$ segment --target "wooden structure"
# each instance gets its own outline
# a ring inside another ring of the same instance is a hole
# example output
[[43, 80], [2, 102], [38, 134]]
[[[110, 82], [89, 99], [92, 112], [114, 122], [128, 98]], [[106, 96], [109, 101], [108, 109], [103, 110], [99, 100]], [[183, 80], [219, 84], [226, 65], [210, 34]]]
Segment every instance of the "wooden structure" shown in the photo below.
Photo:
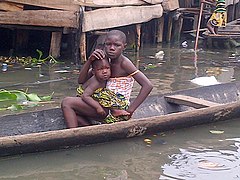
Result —
[[[199, 29], [201, 36], [202, 32], [206, 31], [206, 26], [208, 19], [212, 13], [212, 6], [205, 1], [202, 13], [202, 17], [199, 17], [200, 11], [200, 1], [194, 0], [179, 0], [179, 3], [180, 7], [177, 11], [181, 14], [179, 17], [184, 20], [178, 20], [181, 21], [188, 22], [192, 22], [188, 27], [187, 25], [183, 31], [183, 33], [188, 34], [192, 34], [190, 35], [196, 37], [197, 33], [197, 27], [199, 23], [199, 19], [200, 20], [200, 24]], [[239, 0], [226, 0], [226, 6], [227, 10], [228, 22], [234, 21], [240, 17], [240, 14], [238, 10], [240, 5]], [[210, 48], [213, 45], [209, 45]], [[201, 38], [203, 39], [202, 35]], [[232, 37], [234, 36], [229, 36]], [[208, 43], [211, 44], [213, 43]]]
[[[49, 53], [55, 57], [59, 57], [60, 53], [62, 34], [74, 34], [74, 56], [77, 63], [80, 55], [82, 60], [86, 60], [86, 33], [101, 30], [125, 26], [128, 25], [136, 24], [138, 29], [141, 28], [140, 24], [156, 18], [161, 18], [164, 12], [173, 11], [179, 7], [178, 0], [121, 0], [117, 1], [113, 0], [106, 1], [102, 0], [50, 0], [52, 1], [40, 0], [35, 1], [27, 0], [2, 0], [0, 3], [0, 27], [15, 29], [31, 29], [49, 31], [52, 33]], [[17, 31], [16, 46], [23, 43], [27, 43], [27, 34], [24, 36]], [[163, 34], [163, 28], [158, 32]], [[79, 47], [81, 53], [79, 54]]]
[[134, 113], [133, 119], [127, 121], [110, 124], [95, 125], [86, 127], [82, 127], [70, 129], [66, 129], [61, 109], [52, 109], [34, 112], [24, 113], [13, 115], [0, 116], [1, 127], [0, 125], [0, 156], [12, 155], [15, 154], [35, 152], [79, 146], [83, 146], [91, 144], [107, 142], [114, 140], [161, 132], [179, 128], [187, 127], [224, 120], [239, 118], [240, 114], [240, 82], [233, 82], [231, 83], [208, 86], [192, 89], [179, 91], [161, 96], [149, 96]]
[[216, 35], [208, 34], [204, 34], [204, 36], [206, 43], [207, 47], [212, 48], [212, 47], [219, 48], [229, 48], [227, 49], [234, 47], [240, 47], [240, 19], [238, 19], [231, 22], [227, 23], [226, 27], [221, 27], [220, 26], [217, 37]]

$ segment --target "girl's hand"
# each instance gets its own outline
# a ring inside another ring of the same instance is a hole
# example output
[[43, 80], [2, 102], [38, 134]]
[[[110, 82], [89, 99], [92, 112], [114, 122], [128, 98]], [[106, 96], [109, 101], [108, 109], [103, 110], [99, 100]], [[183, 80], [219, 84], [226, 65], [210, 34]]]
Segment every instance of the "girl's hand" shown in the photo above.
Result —
[[95, 49], [91, 55], [90, 56], [88, 60], [92, 61], [101, 59], [105, 58], [105, 54], [103, 50], [99, 49]]
[[101, 107], [100, 107], [96, 109], [97, 113], [102, 116], [105, 117], [107, 115], [103, 108]]

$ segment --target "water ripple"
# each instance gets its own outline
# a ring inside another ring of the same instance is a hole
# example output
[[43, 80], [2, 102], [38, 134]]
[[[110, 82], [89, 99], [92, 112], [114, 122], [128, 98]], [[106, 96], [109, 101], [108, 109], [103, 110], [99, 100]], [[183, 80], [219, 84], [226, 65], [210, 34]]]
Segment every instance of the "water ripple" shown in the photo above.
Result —
[[161, 180], [186, 179], [184, 180], [197, 179], [205, 179], [203, 180], [212, 179], [224, 180], [239, 179], [240, 177], [240, 138], [234, 139], [225, 139], [228, 141], [233, 141], [233, 144], [229, 145], [229, 149], [218, 150], [210, 149], [205, 149], [205, 151], [191, 148], [187, 149], [180, 149], [180, 154], [174, 154], [170, 156], [171, 162], [166, 164], [162, 166], [163, 171], [163, 175], [161, 175], [159, 179]]

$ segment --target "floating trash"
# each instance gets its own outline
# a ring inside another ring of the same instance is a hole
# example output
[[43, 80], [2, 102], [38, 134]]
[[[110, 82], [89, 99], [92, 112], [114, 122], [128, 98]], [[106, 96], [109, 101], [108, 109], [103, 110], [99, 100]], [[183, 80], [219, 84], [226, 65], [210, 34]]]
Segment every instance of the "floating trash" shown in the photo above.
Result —
[[160, 51], [156, 53], [155, 56], [156, 59], [163, 59], [164, 55], [164, 51]]
[[202, 86], [207, 86], [211, 85], [220, 84], [220, 82], [218, 82], [216, 78], [214, 77], [216, 76], [211, 76], [209, 77], [200, 77], [190, 80], [192, 83]]
[[8, 64], [4, 63], [2, 65], [2, 71], [5, 72], [6, 72], [8, 68]]
[[210, 130], [209, 132], [213, 134], [223, 134], [225, 132], [222, 130]]
[[151, 144], [152, 142], [152, 140], [147, 138], [143, 140], [145, 141], [144, 142], [148, 144]]
[[182, 42], [182, 47], [186, 48], [187, 47], [188, 47], [187, 41], [183, 41], [185, 42]]

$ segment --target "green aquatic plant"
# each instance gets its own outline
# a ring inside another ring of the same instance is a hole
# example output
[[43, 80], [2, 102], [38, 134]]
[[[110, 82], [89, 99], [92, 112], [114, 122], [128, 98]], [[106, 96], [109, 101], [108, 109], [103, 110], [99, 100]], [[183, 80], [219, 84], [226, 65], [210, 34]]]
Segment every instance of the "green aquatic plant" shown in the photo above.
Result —
[[36, 51], [38, 54], [38, 58], [29, 56], [27, 57], [8, 57], [0, 56], [0, 62], [5, 63], [9, 64], [7, 65], [14, 64], [21, 64], [23, 66], [33, 66], [40, 65], [44, 64], [48, 66], [50, 65], [54, 65], [61, 62], [56, 60], [53, 56], [50, 55], [45, 58], [43, 58], [43, 52], [37, 49]]
[[0, 110], [19, 110], [24, 109], [30, 107], [36, 106], [45, 102], [45, 103], [50, 102], [54, 93], [53, 93], [50, 95], [41, 97], [35, 93], [27, 93], [27, 90], [26, 92], [18, 90], [7, 90], [4, 89], [0, 90]]

